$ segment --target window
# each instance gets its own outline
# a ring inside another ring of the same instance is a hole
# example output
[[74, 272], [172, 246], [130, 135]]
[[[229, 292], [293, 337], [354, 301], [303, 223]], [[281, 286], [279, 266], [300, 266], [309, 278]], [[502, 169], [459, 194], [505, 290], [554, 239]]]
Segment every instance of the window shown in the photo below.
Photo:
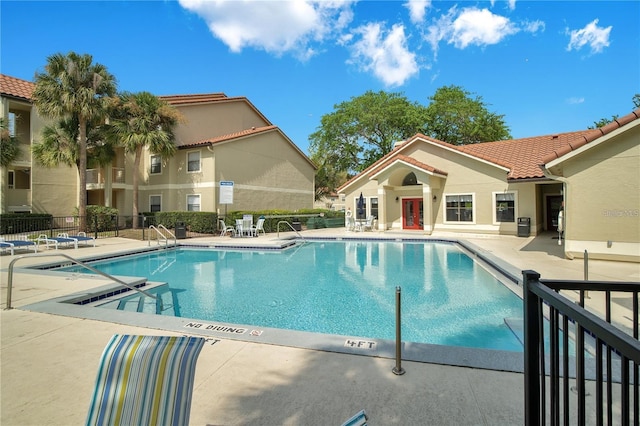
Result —
[[416, 175], [412, 172], [409, 172], [404, 178], [402, 184], [402, 186], [418, 185], [417, 179]]
[[495, 193], [495, 203], [494, 201], [495, 209], [495, 222], [515, 222], [515, 192], [507, 192], [505, 193]]
[[200, 152], [198, 151], [187, 152], [187, 171], [190, 172], [199, 172], [200, 170]]
[[149, 211], [152, 212], [157, 212], [161, 211], [161, 195], [151, 195], [149, 198]]
[[375, 216], [373, 217], [378, 218], [378, 198], [371, 198], [370, 201], [370, 215]]
[[13, 170], [9, 170], [8, 173], [8, 189], [14, 189], [15, 187], [15, 173]]
[[200, 195], [187, 195], [187, 211], [200, 211]]
[[464, 195], [446, 195], [446, 222], [473, 222], [473, 195], [469, 194]]
[[162, 161], [161, 156], [157, 155], [151, 155], [150, 160], [151, 167], [150, 168], [150, 174], [160, 174], [162, 171]]

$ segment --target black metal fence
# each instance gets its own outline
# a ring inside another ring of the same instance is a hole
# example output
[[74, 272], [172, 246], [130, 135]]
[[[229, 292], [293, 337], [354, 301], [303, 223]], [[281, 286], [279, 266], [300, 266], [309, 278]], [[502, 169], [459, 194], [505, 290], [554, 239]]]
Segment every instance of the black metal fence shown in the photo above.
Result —
[[[157, 234], [149, 229], [150, 225], [158, 226], [155, 216], [149, 216], [91, 215], [86, 219], [86, 234], [94, 238], [122, 237], [140, 240], [145, 240], [157, 238]], [[36, 217], [12, 218], [2, 224], [2, 235], [6, 240], [23, 239], [35, 240], [40, 236], [54, 237], [61, 233], [66, 233], [70, 235], [77, 235], [80, 230], [78, 216], [68, 216], [64, 217]], [[184, 230], [184, 237], [212, 235], [199, 232], [191, 232], [187, 223]], [[174, 226], [171, 231], [176, 231]]]
[[[533, 271], [524, 271], [525, 395], [525, 421], [527, 425], [591, 424], [600, 425], [607, 424], [638, 425], [640, 421], [639, 384], [640, 344], [638, 340], [638, 298], [640, 291], [640, 283], [622, 282], [541, 280], [539, 274]], [[629, 330], [612, 324], [613, 308], [619, 314], [623, 308], [622, 321], [630, 320]], [[589, 309], [585, 309], [585, 297], [602, 301], [603, 305], [597, 314], [590, 302]], [[579, 296], [577, 303], [564, 296], [560, 291], [577, 291]], [[614, 296], [624, 302], [624, 307], [611, 301]]]

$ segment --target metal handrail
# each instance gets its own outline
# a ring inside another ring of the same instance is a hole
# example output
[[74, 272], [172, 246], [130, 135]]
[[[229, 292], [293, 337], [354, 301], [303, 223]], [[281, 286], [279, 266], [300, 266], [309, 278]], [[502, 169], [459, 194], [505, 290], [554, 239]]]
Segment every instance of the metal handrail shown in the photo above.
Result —
[[277, 238], [281, 238], [279, 236], [279, 230], [280, 224], [287, 224], [291, 230], [295, 232], [298, 236], [299, 238], [304, 240], [304, 238], [288, 221], [279, 221], [277, 224]]
[[[165, 243], [165, 247], [168, 247], [168, 243], [169, 239], [159, 228], [163, 229], [165, 231], [172, 237], [174, 242], [174, 246], [177, 246], [177, 240], [176, 236], [163, 225], [158, 223], [157, 227], [153, 225], [149, 225], [149, 229], [152, 229], [156, 231], [157, 235], [163, 239]], [[160, 244], [160, 238], [158, 238], [158, 244]], [[151, 241], [149, 238], [149, 242], [148, 245], [150, 246]]]
[[63, 257], [78, 265], [118, 283], [128, 288], [151, 298], [155, 299], [157, 304], [159, 304], [159, 309], [163, 311], [162, 300], [160, 297], [151, 294], [127, 283], [111, 275], [101, 271], [74, 258], [65, 254], [59, 253], [53, 254], [30, 254], [18, 256], [10, 262], [8, 269], [7, 300], [7, 305], [5, 309], [6, 310], [12, 309], [11, 304], [13, 273], [14, 264], [20, 259], [34, 257], [51, 257], [58, 256]]

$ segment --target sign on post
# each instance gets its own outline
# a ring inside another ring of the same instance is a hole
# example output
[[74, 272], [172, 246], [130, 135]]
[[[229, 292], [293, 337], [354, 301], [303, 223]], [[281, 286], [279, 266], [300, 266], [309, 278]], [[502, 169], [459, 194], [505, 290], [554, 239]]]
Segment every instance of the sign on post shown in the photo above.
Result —
[[234, 181], [220, 181], [219, 204], [233, 204], [233, 197]]

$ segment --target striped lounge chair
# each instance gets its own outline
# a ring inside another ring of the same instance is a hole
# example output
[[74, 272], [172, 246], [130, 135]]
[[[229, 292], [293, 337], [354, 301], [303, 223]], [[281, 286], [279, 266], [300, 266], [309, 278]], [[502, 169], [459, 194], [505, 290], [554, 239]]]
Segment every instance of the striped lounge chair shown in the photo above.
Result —
[[206, 339], [197, 337], [114, 335], [107, 345], [102, 355], [86, 424], [93, 425], [188, 425], [189, 419], [196, 361]]

